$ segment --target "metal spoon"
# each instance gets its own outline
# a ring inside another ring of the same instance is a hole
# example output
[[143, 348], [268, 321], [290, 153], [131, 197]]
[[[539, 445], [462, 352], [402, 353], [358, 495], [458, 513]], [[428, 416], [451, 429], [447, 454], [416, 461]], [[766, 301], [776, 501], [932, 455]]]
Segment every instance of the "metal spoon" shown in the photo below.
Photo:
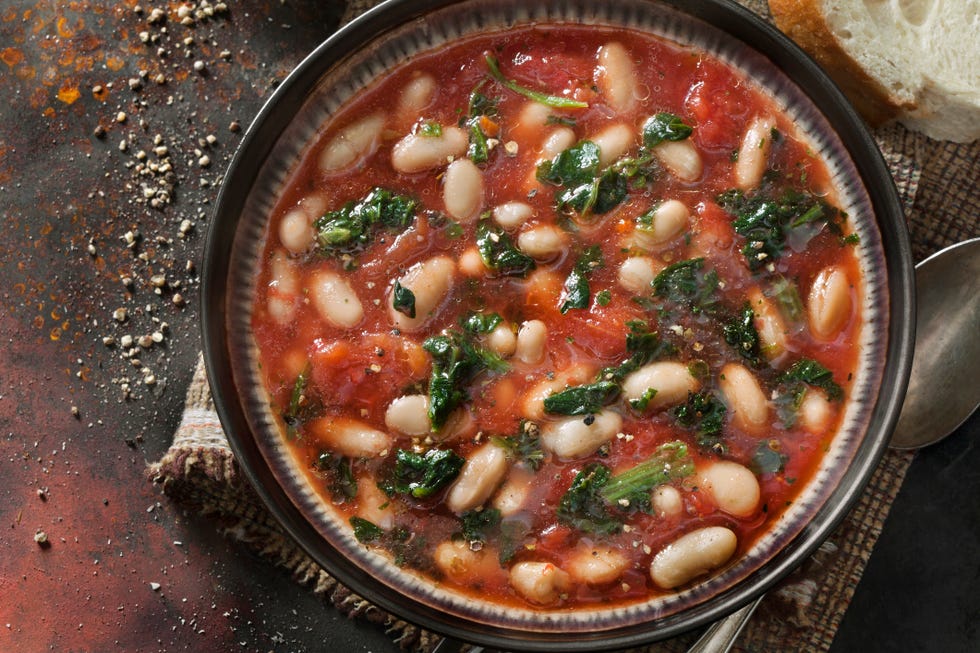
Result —
[[[936, 443], [950, 434], [969, 418], [980, 404], [980, 386], [975, 381], [976, 370], [980, 365], [980, 293], [977, 288], [980, 277], [980, 238], [976, 238], [946, 248], [919, 263], [916, 268], [917, 303], [915, 348], [909, 386], [898, 422], [888, 446], [898, 449], [916, 449]], [[761, 600], [761, 596], [751, 603], [711, 625], [687, 653], [728, 653], [735, 641]]]

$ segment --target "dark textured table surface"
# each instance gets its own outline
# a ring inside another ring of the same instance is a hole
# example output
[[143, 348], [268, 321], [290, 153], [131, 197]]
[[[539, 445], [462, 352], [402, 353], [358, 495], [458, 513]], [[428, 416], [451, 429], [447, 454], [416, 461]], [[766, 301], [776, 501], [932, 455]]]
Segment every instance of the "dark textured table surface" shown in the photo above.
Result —
[[[374, 627], [347, 622], [285, 575], [218, 534], [207, 519], [184, 514], [161, 497], [146, 477], [145, 466], [167, 450], [200, 345], [198, 327], [199, 262], [216, 187], [244, 128], [280, 79], [335, 26], [339, 11], [331, 2], [258, 0], [196, 2], [188, 15], [177, 2], [6, 0], [0, 8], [0, 198], [4, 229], [0, 251], [0, 651], [384, 651], [396, 648]], [[833, 648], [837, 651], [980, 651], [980, 500], [980, 421], [976, 417], [953, 438], [918, 455]]]

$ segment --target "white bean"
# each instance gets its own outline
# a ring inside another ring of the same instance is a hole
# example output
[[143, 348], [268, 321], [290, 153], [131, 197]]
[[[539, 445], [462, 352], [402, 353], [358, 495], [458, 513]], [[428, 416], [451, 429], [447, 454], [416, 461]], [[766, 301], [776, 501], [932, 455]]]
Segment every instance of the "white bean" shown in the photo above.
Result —
[[567, 573], [551, 563], [526, 561], [517, 563], [511, 568], [509, 577], [511, 586], [522, 596], [526, 599], [537, 604], [546, 605], [556, 602], [570, 587], [570, 578]]
[[318, 161], [320, 171], [326, 174], [338, 172], [349, 168], [361, 161], [376, 149], [386, 119], [384, 114], [379, 112], [367, 116], [341, 129], [326, 145], [320, 153]]
[[470, 222], [477, 217], [482, 207], [484, 194], [483, 175], [480, 169], [469, 158], [461, 158], [450, 163], [445, 172], [443, 180], [443, 193], [446, 212], [452, 217], [463, 222]]
[[730, 461], [715, 461], [698, 470], [696, 478], [699, 488], [707, 494], [720, 510], [738, 517], [747, 517], [755, 513], [759, 505], [760, 495], [760, 488], [757, 478], [746, 466]]
[[683, 510], [683, 500], [681, 494], [675, 487], [668, 485], [661, 485], [653, 490], [652, 497], [652, 504], [655, 514], [662, 519], [671, 517], [675, 517], [681, 514]]
[[756, 116], [752, 121], [743, 136], [734, 169], [735, 185], [742, 190], [750, 190], [758, 186], [765, 171], [771, 146], [773, 128], [775, 124], [773, 118]]
[[622, 417], [616, 412], [609, 410], [603, 410], [593, 415], [568, 417], [558, 421], [546, 423], [541, 429], [540, 441], [543, 448], [553, 453], [562, 460], [578, 459], [591, 455], [603, 445], [613, 439], [622, 426]]
[[354, 458], [368, 458], [385, 455], [389, 451], [393, 441], [390, 435], [386, 433], [373, 428], [363, 422], [350, 418], [329, 416], [318, 419], [310, 424], [310, 430], [316, 437], [319, 442], [346, 456]]
[[497, 556], [486, 548], [475, 551], [470, 548], [469, 543], [464, 540], [447, 540], [438, 545], [433, 553], [433, 558], [436, 565], [446, 576], [459, 582], [471, 582], [475, 578], [486, 578], [495, 573], [499, 573], [500, 566], [497, 560]]
[[477, 508], [487, 501], [503, 480], [507, 473], [510, 464], [506, 452], [491, 442], [484, 445], [471, 454], [463, 466], [459, 476], [450, 489], [445, 503], [449, 509], [458, 514]]
[[732, 413], [732, 420], [735, 425], [748, 433], [759, 434], [767, 424], [769, 413], [769, 405], [766, 396], [754, 374], [741, 364], [729, 363], [722, 368], [719, 380], [719, 386]]
[[322, 193], [314, 193], [303, 198], [299, 204], [303, 211], [305, 211], [311, 223], [317, 218], [323, 215], [326, 211], [328, 207], [329, 201], [326, 195]]
[[509, 475], [494, 497], [493, 502], [493, 507], [500, 511], [501, 515], [505, 517], [516, 514], [521, 511], [527, 499], [535, 475], [520, 465], [512, 466]]
[[512, 129], [517, 131], [526, 130], [529, 135], [535, 133], [540, 129], [546, 126], [548, 121], [549, 116], [553, 114], [553, 109], [543, 104], [533, 101], [528, 101], [522, 107], [520, 111], [516, 122]]
[[477, 423], [469, 409], [465, 406], [457, 409], [450, 414], [445, 423], [438, 433], [431, 433], [430, 435], [436, 442], [444, 443], [473, 436], [476, 432]]
[[482, 277], [487, 274], [489, 270], [484, 263], [478, 249], [473, 246], [463, 251], [459, 256], [458, 265], [460, 272], [466, 276], [472, 278], [477, 278]]
[[428, 416], [429, 401], [427, 395], [404, 395], [393, 400], [389, 405], [385, 414], [385, 423], [388, 428], [399, 433], [410, 436], [420, 436], [428, 434], [431, 429], [431, 425]]
[[690, 213], [687, 207], [682, 202], [672, 199], [661, 203], [647, 215], [637, 219], [634, 231], [634, 243], [643, 250], [652, 250], [674, 239], [689, 227]]
[[599, 147], [599, 167], [606, 167], [627, 153], [633, 145], [637, 136], [635, 130], [624, 124], [614, 124], [593, 135], [590, 139]]
[[542, 145], [539, 154], [538, 163], [547, 160], [552, 160], [562, 152], [575, 144], [576, 140], [576, 136], [574, 131], [568, 127], [560, 126], [552, 130], [548, 135]]
[[357, 515], [385, 529], [390, 528], [394, 525], [393, 502], [377, 485], [377, 480], [370, 474], [363, 474], [357, 477]]
[[644, 401], [649, 395], [650, 390], [656, 391], [646, 402], [644, 412], [655, 411], [686, 400], [689, 392], [696, 392], [701, 384], [691, 373], [687, 365], [673, 361], [660, 361], [645, 365], [625, 378], [622, 385], [624, 399], [629, 402]]
[[431, 102], [436, 86], [436, 81], [431, 75], [423, 73], [410, 80], [403, 88], [400, 95], [396, 115], [402, 120], [414, 120], [414, 117], [421, 115]]
[[808, 308], [809, 325], [813, 334], [822, 340], [831, 340], [845, 327], [850, 318], [852, 310], [852, 303], [849, 280], [843, 269], [837, 266], [828, 266], [820, 271], [812, 284], [808, 298]]
[[625, 259], [619, 269], [618, 278], [619, 284], [628, 291], [638, 295], [649, 293], [651, 289], [651, 285], [656, 276], [664, 266], [649, 256], [633, 256]]
[[415, 133], [406, 135], [393, 146], [391, 157], [392, 165], [396, 171], [403, 173], [414, 173], [441, 167], [446, 165], [452, 160], [463, 155], [468, 147], [468, 135], [456, 126], [443, 126], [441, 136], [431, 136]]
[[314, 304], [323, 319], [335, 326], [342, 328], [351, 328], [360, 322], [363, 317], [363, 307], [356, 293], [346, 279], [331, 271], [321, 271], [314, 274], [310, 290]]
[[393, 293], [388, 305], [390, 319], [399, 330], [411, 332], [422, 328], [429, 318], [439, 307], [451, 290], [455, 277], [456, 266], [451, 258], [444, 256], [436, 256], [412, 266], [398, 281], [402, 287], [412, 292], [415, 298], [415, 317], [411, 317], [395, 309], [393, 303]]
[[595, 83], [611, 108], [620, 113], [629, 111], [636, 105], [637, 89], [637, 81], [633, 63], [629, 53], [623, 45], [617, 42], [613, 42], [603, 45], [600, 49], [598, 55], [598, 65], [595, 72]]
[[305, 252], [312, 246], [315, 234], [309, 217], [306, 212], [300, 209], [293, 209], [286, 214], [280, 222], [278, 231], [280, 241], [287, 250], [294, 254], [301, 254]]
[[674, 176], [683, 181], [692, 182], [700, 179], [703, 169], [703, 165], [698, 151], [689, 139], [678, 141], [664, 141], [653, 148], [654, 152], [662, 165], [668, 169]]
[[573, 385], [578, 385], [588, 382], [595, 375], [595, 370], [592, 366], [582, 363], [576, 363], [557, 373], [553, 378], [545, 378], [535, 384], [526, 394], [522, 403], [523, 416], [533, 420], [539, 420], [545, 417], [543, 402], [545, 398]]
[[737, 538], [734, 532], [727, 528], [715, 526], [692, 531], [682, 536], [657, 553], [651, 564], [650, 570], [651, 578], [656, 585], [664, 589], [672, 589], [688, 582], [723, 565], [733, 554], [737, 545]]
[[534, 212], [532, 207], [524, 202], [514, 201], [499, 205], [495, 207], [492, 214], [494, 219], [499, 225], [505, 229], [510, 230], [516, 229], [532, 217]]
[[283, 252], [278, 251], [273, 254], [270, 264], [270, 277], [267, 301], [267, 309], [271, 317], [280, 325], [285, 325], [293, 319], [297, 308], [298, 277], [293, 263]]
[[747, 295], [755, 317], [754, 324], [759, 335], [760, 347], [764, 356], [770, 360], [776, 359], [786, 351], [786, 328], [779, 310], [772, 303], [758, 288], [752, 288]]
[[546, 260], [554, 258], [561, 254], [566, 248], [568, 239], [566, 233], [558, 227], [549, 224], [545, 224], [525, 230], [518, 236], [517, 245], [522, 252], [538, 260]]
[[547, 327], [542, 320], [531, 320], [523, 323], [519, 328], [514, 357], [525, 364], [537, 364], [544, 358], [548, 332]]
[[567, 571], [574, 580], [591, 585], [602, 585], [610, 583], [619, 578], [629, 565], [629, 559], [620, 551], [612, 547], [603, 545], [588, 545], [580, 544], [572, 553], [565, 565]]
[[491, 331], [487, 339], [487, 343], [491, 350], [505, 358], [509, 358], [515, 353], [517, 345], [517, 337], [509, 323], [501, 323]]
[[801, 426], [810, 433], [819, 435], [827, 432], [830, 427], [835, 411], [833, 406], [821, 390], [810, 388], [805, 392], [798, 414]]
[[549, 310], [553, 309], [562, 290], [565, 277], [560, 275], [554, 270], [546, 266], [539, 266], [530, 273], [524, 283], [524, 301], [526, 306], [533, 309], [542, 309]]

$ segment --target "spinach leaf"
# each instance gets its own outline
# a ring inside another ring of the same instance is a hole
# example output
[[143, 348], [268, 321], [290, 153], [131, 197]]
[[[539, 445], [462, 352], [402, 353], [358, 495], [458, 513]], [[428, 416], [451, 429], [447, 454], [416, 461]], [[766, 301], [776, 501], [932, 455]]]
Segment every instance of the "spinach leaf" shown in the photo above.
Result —
[[540, 444], [539, 429], [535, 423], [523, 420], [517, 434], [512, 436], [492, 436], [491, 441], [495, 445], [506, 451], [508, 455], [522, 462], [535, 471], [540, 468], [545, 456]]
[[489, 159], [489, 151], [490, 149], [487, 136], [481, 126], [479, 117], [467, 121], [469, 141], [466, 156], [476, 164], [486, 163]]
[[461, 320], [461, 326], [466, 332], [476, 334], [486, 334], [491, 332], [503, 322], [503, 318], [495, 312], [491, 313], [471, 312], [468, 316]]
[[736, 218], [732, 224], [735, 232], [747, 239], [742, 251], [751, 270], [755, 271], [781, 256], [786, 246], [788, 234], [792, 230], [812, 229], [815, 223], [823, 223], [836, 233], [841, 234], [840, 223], [844, 216], [842, 212], [821, 199], [807, 193], [785, 188], [777, 198], [775, 192], [762, 190], [749, 197], [742, 190], [732, 189], [717, 196], [718, 205]]
[[482, 89], [487, 80], [483, 79], [470, 94], [468, 104], [466, 118], [473, 118], [482, 115], [493, 117], [499, 115], [499, 98], [491, 97], [483, 93]]
[[595, 185], [599, 172], [599, 146], [592, 141], [584, 140], [561, 152], [551, 161], [546, 161], [539, 165], [536, 174], [540, 181], [558, 186], [563, 186], [564, 190], [555, 193], [559, 208], [570, 207], [583, 214], [594, 202]]
[[357, 494], [357, 482], [353, 470], [353, 460], [325, 451], [319, 454], [313, 466], [315, 471], [325, 476], [328, 482], [328, 488], [333, 499], [342, 503], [355, 498]]
[[430, 121], [425, 121], [419, 126], [418, 131], [419, 134], [426, 137], [440, 137], [442, 134], [442, 127], [438, 122]]
[[499, 548], [499, 553], [498, 558], [501, 565], [503, 566], [510, 562], [516, 554], [523, 546], [526, 539], [533, 533], [530, 524], [521, 519], [515, 519], [511, 518], [502, 521], [500, 525]]
[[485, 59], [490, 73], [493, 78], [510, 90], [539, 103], [555, 108], [588, 108], [588, 103], [564, 97], [550, 95], [521, 86], [512, 80], [505, 78], [499, 68], [497, 60], [492, 55], [486, 55]]
[[626, 336], [626, 348], [630, 355], [617, 366], [602, 369], [598, 375], [598, 379], [621, 383], [625, 377], [651, 361], [676, 353], [676, 348], [669, 343], [661, 341], [657, 332], [650, 331], [647, 322], [640, 320], [631, 320], [626, 323], [629, 331]]
[[695, 258], [675, 263], [667, 267], [658, 274], [652, 283], [654, 295], [678, 304], [687, 306], [693, 313], [711, 313], [715, 311], [720, 301], [717, 292], [719, 281], [717, 273], [713, 270], [703, 273], [704, 258]]
[[573, 386], [545, 398], [543, 403], [545, 412], [564, 415], [585, 415], [597, 413], [604, 406], [614, 401], [619, 395], [621, 390], [619, 384], [604, 379], [590, 384]]
[[428, 414], [433, 430], [439, 430], [445, 423], [451, 412], [469, 397], [465, 387], [474, 376], [482, 371], [502, 372], [507, 370], [509, 366], [502, 358], [493, 352], [476, 346], [466, 335], [454, 331], [450, 331], [441, 335], [430, 337], [423, 342], [423, 348], [433, 356], [432, 370], [429, 385], [429, 405]]
[[563, 315], [572, 309], [589, 308], [590, 296], [591, 292], [588, 278], [594, 270], [605, 265], [599, 245], [594, 244], [582, 252], [565, 282], [563, 288], [563, 295], [564, 299], [560, 307], [560, 311]]
[[572, 128], [576, 127], [577, 123], [575, 118], [550, 114], [547, 116], [545, 124], [549, 126], [556, 125], [566, 126]]
[[312, 364], [308, 361], [297, 377], [291, 391], [289, 401], [282, 415], [286, 428], [286, 433], [289, 438], [295, 438], [300, 437], [299, 426], [317, 410], [312, 406], [306, 392], [312, 370]]
[[585, 532], [597, 535], [609, 535], [621, 531], [622, 521], [611, 511], [600, 491], [609, 481], [611, 474], [609, 468], [599, 463], [591, 463], [576, 475], [569, 488], [560, 499], [557, 511], [557, 517], [560, 523]]
[[462, 526], [460, 535], [463, 540], [472, 543], [483, 543], [487, 541], [487, 536], [501, 523], [501, 514], [499, 510], [495, 508], [488, 508], [481, 510], [467, 511], [461, 515]]
[[288, 426], [295, 427], [300, 409], [305, 399], [305, 392], [308, 382], [309, 376], [312, 370], [311, 363], [307, 361], [307, 364], [297, 377], [295, 381], [290, 395], [290, 399], [287, 407], [283, 414], [283, 418]]
[[476, 233], [476, 244], [482, 260], [487, 267], [505, 276], [516, 276], [523, 277], [536, 267], [533, 259], [517, 249], [509, 235], [503, 230], [486, 219], [481, 219], [477, 226]]
[[624, 201], [628, 194], [628, 180], [627, 176], [610, 167], [601, 174], [596, 183], [594, 193], [595, 199], [590, 208], [592, 213], [601, 215], [610, 211]]
[[768, 441], [760, 441], [754, 453], [750, 466], [753, 472], [758, 475], [778, 473], [784, 470], [788, 456], [777, 449], [779, 440], [770, 440]]
[[455, 479], [466, 460], [450, 449], [430, 449], [422, 455], [409, 450], [399, 449], [396, 453], [395, 465], [390, 476], [379, 483], [379, 487], [390, 496], [397, 494], [406, 494], [418, 499], [428, 498]]
[[727, 406], [712, 392], [689, 393], [687, 401], [673, 409], [672, 413], [679, 425], [695, 429], [696, 441], [700, 447], [723, 453], [727, 451], [721, 435]]
[[803, 317], [803, 305], [796, 285], [781, 275], [777, 275], [772, 285], [771, 295], [776, 302], [781, 314], [794, 323], [798, 323], [802, 321]]
[[631, 408], [639, 412], [644, 412], [648, 407], [651, 400], [656, 396], [657, 392], [656, 388], [648, 387], [640, 397], [641, 398], [628, 400]]
[[645, 147], [652, 148], [664, 141], [678, 141], [686, 139], [692, 134], [693, 128], [685, 123], [680, 117], [671, 113], [661, 112], [652, 116], [645, 121], [642, 127], [643, 143]]
[[659, 485], [684, 478], [694, 473], [695, 466], [689, 455], [687, 445], [681, 441], [673, 441], [660, 445], [649, 458], [633, 467], [612, 477], [600, 490], [600, 494], [605, 501], [629, 512], [640, 511], [648, 512], [652, 511], [651, 500], [651, 490]]
[[794, 363], [780, 378], [781, 383], [794, 385], [800, 383], [823, 389], [830, 401], [838, 401], [843, 399], [843, 389], [834, 381], [832, 372], [815, 360], [807, 358], [802, 358]]
[[843, 399], [843, 389], [834, 381], [832, 372], [816, 361], [808, 358], [802, 358], [796, 362], [781, 375], [778, 380], [780, 385], [778, 393], [774, 401], [778, 415], [784, 427], [791, 428], [795, 425], [799, 410], [802, 405], [808, 387], [815, 387], [823, 390], [830, 401], [839, 401]]
[[413, 292], [407, 288], [403, 287], [397, 279], [393, 288], [393, 308], [410, 318], [416, 318], [415, 297]]
[[423, 569], [430, 565], [432, 561], [425, 555], [426, 541], [424, 535], [410, 532], [406, 527], [398, 526], [386, 530], [366, 519], [353, 515], [349, 520], [355, 535], [359, 542], [372, 545], [390, 552], [396, 565], [400, 567], [408, 565], [418, 569]]
[[626, 181], [628, 186], [635, 188], [641, 188], [654, 181], [660, 176], [661, 166], [656, 156], [641, 145], [638, 155], [633, 157], [625, 156], [614, 162], [607, 170], [615, 172]]
[[375, 542], [382, 538], [387, 532], [379, 526], [368, 520], [357, 516], [353, 516], [348, 520], [353, 529], [354, 535], [357, 540], [364, 544]]
[[375, 188], [359, 201], [349, 202], [339, 210], [327, 212], [312, 223], [316, 232], [318, 250], [325, 255], [338, 255], [351, 253], [370, 244], [376, 231], [380, 229], [399, 231], [406, 229], [413, 222], [419, 203], [410, 197], [396, 194], [383, 188]]
[[469, 145], [467, 151], [467, 157], [477, 164], [486, 163], [489, 158], [490, 145], [488, 141], [489, 135], [484, 129], [484, 119], [489, 119], [498, 115], [499, 111], [498, 106], [499, 100], [485, 95], [480, 91], [485, 81], [480, 82], [470, 94], [466, 116], [460, 120], [460, 126], [466, 126], [469, 137]]
[[723, 333], [726, 342], [737, 350], [739, 354], [754, 366], [760, 366], [762, 362], [759, 336], [754, 323], [755, 315], [749, 302], [745, 302], [737, 316], [723, 325]]
[[558, 154], [552, 161], [545, 161], [539, 165], [536, 173], [539, 180], [560, 187], [555, 194], [556, 205], [559, 211], [573, 210], [581, 215], [606, 213], [624, 200], [628, 192], [627, 177], [611, 167], [601, 172], [599, 168], [599, 146], [591, 141], [583, 140]]

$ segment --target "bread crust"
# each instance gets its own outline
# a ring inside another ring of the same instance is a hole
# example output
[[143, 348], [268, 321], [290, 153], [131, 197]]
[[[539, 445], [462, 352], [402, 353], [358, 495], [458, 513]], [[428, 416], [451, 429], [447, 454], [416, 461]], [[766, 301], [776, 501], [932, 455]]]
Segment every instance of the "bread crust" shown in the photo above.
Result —
[[864, 68], [847, 53], [831, 31], [821, 6], [821, 0], [767, 0], [777, 27], [811, 55], [837, 84], [867, 122], [873, 126], [882, 124], [904, 112], [913, 111], [916, 107], [915, 102], [905, 102], [895, 97], [876, 79], [867, 73]]

